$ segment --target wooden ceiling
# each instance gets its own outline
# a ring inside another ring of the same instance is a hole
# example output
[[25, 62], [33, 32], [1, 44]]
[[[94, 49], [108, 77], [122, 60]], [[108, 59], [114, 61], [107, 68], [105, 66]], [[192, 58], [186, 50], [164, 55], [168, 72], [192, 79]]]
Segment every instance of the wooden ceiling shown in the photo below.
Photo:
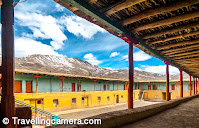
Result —
[[140, 42], [135, 46], [139, 48], [145, 52], [158, 58], [164, 61], [169, 61], [173, 65], [196, 77], [199, 77], [199, 0], [54, 0], [58, 3], [70, 10], [75, 14], [105, 29], [116, 36], [123, 38], [126, 34], [130, 41], [132, 41], [131, 38]]

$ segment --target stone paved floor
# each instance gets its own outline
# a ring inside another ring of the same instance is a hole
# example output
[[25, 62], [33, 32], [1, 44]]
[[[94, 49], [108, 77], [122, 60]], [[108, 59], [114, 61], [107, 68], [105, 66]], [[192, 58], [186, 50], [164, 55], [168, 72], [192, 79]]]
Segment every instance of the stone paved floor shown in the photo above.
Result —
[[199, 128], [199, 98], [198, 98], [193, 99], [193, 100], [183, 103], [176, 107], [171, 109], [169, 109], [154, 116], [137, 122], [135, 123], [124, 126], [121, 128]]

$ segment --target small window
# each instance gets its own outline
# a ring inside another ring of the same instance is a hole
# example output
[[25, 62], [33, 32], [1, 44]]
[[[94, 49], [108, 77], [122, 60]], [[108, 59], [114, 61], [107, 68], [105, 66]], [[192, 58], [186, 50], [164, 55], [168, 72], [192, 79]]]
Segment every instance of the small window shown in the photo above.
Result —
[[159, 98], [158, 97], [158, 95], [155, 95], [155, 99]]
[[101, 97], [98, 97], [98, 102], [102, 101], [101, 100]]
[[57, 107], [58, 105], [58, 99], [53, 99], [53, 106]]
[[107, 101], [110, 101], [110, 97], [108, 95], [107, 97]]
[[42, 104], [41, 100], [37, 100], [37, 104]]
[[82, 101], [84, 101], [84, 97], [82, 97]]
[[72, 103], [76, 103], [76, 98], [72, 98]]
[[123, 95], [121, 95], [121, 99], [123, 99]]

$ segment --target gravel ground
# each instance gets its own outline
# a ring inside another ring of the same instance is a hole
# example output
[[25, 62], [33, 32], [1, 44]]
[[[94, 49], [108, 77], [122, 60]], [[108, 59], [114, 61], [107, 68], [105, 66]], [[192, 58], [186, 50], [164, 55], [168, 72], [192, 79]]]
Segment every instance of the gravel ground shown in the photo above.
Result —
[[[80, 110], [82, 111], [74, 112], [74, 110], [70, 110], [72, 111], [71, 113], [69, 109], [68, 111], [64, 111], [61, 114], [60, 111], [58, 115], [66, 119], [80, 119], [89, 117], [100, 114], [109, 112], [123, 110], [128, 108], [128, 107], [127, 103], [120, 103], [122, 104], [117, 104], [104, 106], [91, 108], [85, 108]], [[161, 102], [157, 102], [141, 101], [134, 101], [134, 108], [139, 107], [145, 106], [153, 104], [159, 103]], [[65, 112], [67, 113], [65, 114], [63, 113]]]
[[199, 128], [199, 98], [196, 98], [192, 100], [181, 104], [178, 106], [172, 109], [169, 109], [154, 116], [137, 122], [135, 123], [124, 126], [121, 128]]

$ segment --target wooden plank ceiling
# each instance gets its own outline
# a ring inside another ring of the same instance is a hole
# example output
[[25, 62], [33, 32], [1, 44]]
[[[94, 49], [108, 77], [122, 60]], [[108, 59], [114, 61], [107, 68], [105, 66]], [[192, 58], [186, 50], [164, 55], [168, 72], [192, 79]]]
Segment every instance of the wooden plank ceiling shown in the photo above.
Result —
[[[101, 14], [118, 25], [129, 31], [131, 36], [136, 38], [139, 42], [141, 40], [154, 51], [159, 54], [153, 54], [153, 52], [145, 50], [143, 46], [138, 44], [134, 45], [149, 54], [161, 59], [158, 55], [162, 56], [167, 59], [174, 64], [181, 68], [186, 70], [186, 72], [196, 77], [199, 77], [199, 0], [81, 0], [81, 2], [88, 5], [96, 10], [95, 14]], [[70, 10], [75, 14], [85, 19], [102, 27], [108, 31], [112, 34], [121, 38], [116, 31], [105, 23], [96, 20], [96, 17], [93, 16], [86, 11], [79, 9], [79, 6], [72, 3], [67, 0], [54, 0], [58, 3]], [[79, 1], [77, 0], [69, 0], [72, 1]]]

